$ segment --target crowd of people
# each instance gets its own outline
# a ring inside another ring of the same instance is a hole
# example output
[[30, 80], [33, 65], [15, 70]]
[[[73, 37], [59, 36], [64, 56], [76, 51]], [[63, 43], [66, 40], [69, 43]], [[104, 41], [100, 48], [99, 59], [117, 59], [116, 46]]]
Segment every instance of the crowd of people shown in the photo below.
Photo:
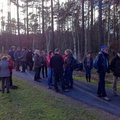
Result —
[[[47, 56], [46, 51], [42, 50], [42, 51], [36, 49], [32, 51], [32, 49], [28, 49], [24, 48], [20, 49], [18, 46], [16, 50], [15, 51], [15, 46], [12, 46], [10, 50], [8, 51], [8, 55], [6, 56], [1, 56], [0, 69], [0, 77], [2, 81], [2, 93], [4, 93], [6, 87], [7, 89], [6, 93], [10, 93], [10, 87], [11, 89], [13, 85], [12, 78], [12, 71], [13, 67], [16, 71], [19, 71], [25, 73], [26, 69], [30, 71], [34, 70], [34, 81], [41, 82], [41, 77], [43, 78], [47, 77], [47, 88], [51, 90], [51, 86], [54, 86], [55, 91], [59, 93], [59, 88], [58, 83], [60, 83], [62, 91], [66, 92], [73, 88], [73, 72], [76, 60], [74, 58], [72, 50], [68, 49], [66, 49], [63, 56], [62, 56], [60, 51], [58, 48], [53, 51], [49, 51], [48, 55]], [[106, 93], [105, 86], [105, 76], [107, 72], [110, 73], [110, 69], [112, 71], [114, 76], [113, 89], [113, 95], [117, 97], [117, 83], [118, 79], [120, 76], [120, 51], [118, 51], [116, 57], [112, 59], [111, 63], [109, 65], [108, 49], [106, 46], [102, 46], [100, 51], [97, 57], [97, 66], [96, 70], [97, 70], [99, 76], [98, 89], [97, 91], [98, 97], [102, 97], [104, 100], [108, 101], [110, 100]], [[93, 69], [94, 65], [93, 65], [95, 60], [92, 59], [92, 53], [88, 52], [82, 64], [81, 60], [79, 63], [77, 61], [77, 69], [82, 71], [84, 66], [86, 80], [87, 82], [91, 82], [91, 70]]]

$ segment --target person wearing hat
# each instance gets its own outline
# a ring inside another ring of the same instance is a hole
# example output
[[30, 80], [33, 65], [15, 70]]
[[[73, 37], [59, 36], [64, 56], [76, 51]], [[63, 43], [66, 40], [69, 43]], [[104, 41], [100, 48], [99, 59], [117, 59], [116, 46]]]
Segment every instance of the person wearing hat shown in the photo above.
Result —
[[109, 69], [108, 54], [108, 48], [106, 46], [102, 46], [101, 49], [101, 50], [98, 56], [98, 64], [97, 62], [98, 66], [97, 71], [99, 75], [99, 80], [97, 93], [98, 95], [98, 97], [102, 97], [104, 100], [109, 101], [110, 100], [107, 96], [105, 88], [105, 76], [108, 71], [109, 74]]
[[114, 79], [113, 82], [113, 94], [114, 96], [118, 96], [117, 93], [117, 83], [118, 79], [120, 76], [120, 49], [118, 52], [117, 50], [117, 54], [112, 60], [110, 66], [111, 71], [112, 71], [114, 76], [113, 79]]

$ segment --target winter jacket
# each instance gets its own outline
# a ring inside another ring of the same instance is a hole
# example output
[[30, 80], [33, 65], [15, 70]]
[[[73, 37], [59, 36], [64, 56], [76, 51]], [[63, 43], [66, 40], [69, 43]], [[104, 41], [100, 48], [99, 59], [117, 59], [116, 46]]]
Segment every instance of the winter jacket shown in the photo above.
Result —
[[50, 55], [49, 54], [46, 58], [46, 61], [47, 67], [50, 67], [50, 60], [52, 56]]
[[113, 58], [110, 65], [110, 68], [115, 76], [120, 77], [120, 57], [117, 56]]
[[10, 68], [9, 62], [6, 60], [2, 60], [0, 63], [0, 77], [10, 77], [9, 66]]
[[8, 51], [8, 55], [12, 56], [11, 57], [11, 60], [14, 61], [14, 52], [16, 51], [10, 50]]
[[72, 62], [73, 58], [73, 55], [72, 54], [68, 54], [67, 56], [66, 54], [65, 63], [65, 67], [71, 67]]
[[36, 54], [34, 57], [34, 67], [37, 68], [41, 67], [42, 65], [42, 58], [38, 55]]
[[[86, 57], [84, 61], [84, 65], [85, 69], [87, 68], [91, 68], [92, 70], [93, 66], [93, 61], [92, 57], [88, 57], [90, 58]], [[89, 58], [89, 62], [88, 64], [88, 60]]]
[[28, 62], [33, 62], [33, 52], [31, 51], [32, 52], [27, 52], [27, 54], [26, 58]]
[[27, 57], [27, 52], [25, 51], [23, 51], [21, 52], [20, 61], [26, 61], [27, 59], [26, 55]]
[[63, 69], [64, 60], [63, 59], [61, 55], [57, 54], [56, 54], [52, 57], [51, 57], [50, 61], [50, 65], [54, 72], [58, 74], [62, 74], [64, 70]]
[[46, 66], [46, 56], [45, 55], [41, 55], [42, 60], [43, 62], [43, 66]]
[[12, 73], [12, 69], [14, 68], [14, 63], [12, 61], [8, 61], [10, 66], [9, 68], [9, 72]]
[[14, 57], [15, 61], [20, 61], [21, 51], [15, 51], [14, 53]]
[[97, 72], [99, 73], [102, 72], [106, 72], [104, 73], [108, 72], [109, 74], [109, 65], [108, 58], [108, 54], [107, 54], [103, 52], [101, 52], [98, 56], [98, 61], [97, 65], [98, 63], [98, 68]]

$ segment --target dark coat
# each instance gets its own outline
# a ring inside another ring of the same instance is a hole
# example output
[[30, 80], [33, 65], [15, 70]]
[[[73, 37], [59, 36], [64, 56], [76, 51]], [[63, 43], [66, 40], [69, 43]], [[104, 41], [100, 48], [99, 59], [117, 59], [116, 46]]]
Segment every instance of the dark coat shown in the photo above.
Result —
[[117, 56], [113, 58], [110, 65], [110, 69], [112, 70], [114, 75], [118, 77], [120, 77], [120, 57]]
[[10, 50], [8, 51], [8, 55], [12, 56], [11, 57], [11, 60], [14, 61], [14, 52], [16, 51]]
[[28, 50], [27, 54], [26, 59], [27, 57], [27, 62], [33, 62], [33, 52], [31, 51], [30, 53]]
[[64, 61], [61, 55], [57, 54], [56, 54], [52, 57], [51, 57], [50, 61], [50, 65], [54, 72], [60, 74], [64, 73], [63, 72], [63, 67]]
[[109, 63], [108, 56], [109, 58], [108, 54], [107, 54], [103, 52], [101, 52], [98, 56], [98, 70], [97, 71], [98, 73], [103, 72], [108, 72], [109, 74]]
[[34, 57], [34, 67], [37, 68], [41, 67], [42, 65], [42, 58], [36, 54]]
[[68, 54], [65, 59], [65, 67], [71, 67], [72, 61], [74, 59], [72, 54]]
[[21, 51], [15, 51], [14, 53], [14, 57], [15, 61], [20, 61]]
[[93, 66], [93, 60], [91, 56], [90, 58], [90, 62], [88, 67], [87, 58], [86, 56], [84, 60], [84, 64], [85, 70], [87, 68], [91, 68], [92, 70]]
[[42, 60], [43, 62], [43, 66], [47, 66], [46, 63], [46, 56], [45, 55], [41, 55]]

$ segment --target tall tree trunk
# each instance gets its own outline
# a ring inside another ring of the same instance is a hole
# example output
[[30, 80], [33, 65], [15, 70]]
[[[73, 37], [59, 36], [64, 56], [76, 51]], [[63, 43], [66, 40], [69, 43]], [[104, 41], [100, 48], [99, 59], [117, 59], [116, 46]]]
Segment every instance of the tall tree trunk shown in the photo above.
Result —
[[[42, 40], [44, 44], [45, 42], [45, 37], [44, 24], [44, 0], [42, 0]], [[43, 50], [45, 47], [45, 45], [43, 45]]]
[[19, 18], [19, 0], [17, 0], [17, 20], [18, 32], [18, 44], [21, 49], [21, 42], [20, 35], [20, 31]]
[[98, 35], [99, 39], [99, 50], [102, 45], [102, 34], [103, 36], [102, 31], [102, 0], [99, 0], [99, 31]]
[[94, 4], [93, 0], [91, 0], [91, 27], [90, 40], [90, 49], [92, 52], [93, 44], [93, 4]]
[[76, 43], [75, 33], [74, 22], [74, 12], [73, 14], [74, 10], [73, 9], [72, 14], [72, 36], [73, 40], [74, 52], [74, 57], [77, 58], [77, 54]]
[[81, 50], [82, 56], [86, 55], [84, 53], [86, 48], [84, 47], [85, 37], [85, 31], [84, 26], [85, 28], [84, 23], [84, 0], [82, 0], [82, 52]]
[[111, 0], [109, 1], [108, 14], [108, 36], [107, 45], [109, 48], [110, 44], [110, 12]]
[[51, 29], [52, 33], [51, 37], [52, 43], [52, 48], [54, 51], [55, 47], [54, 34], [54, 17], [53, 4], [53, 0], [51, 0]]
[[26, 1], [27, 13], [26, 11], [27, 15], [27, 44], [28, 42], [27, 46], [29, 49], [29, 25], [28, 12], [28, 0], [26, 0]]

